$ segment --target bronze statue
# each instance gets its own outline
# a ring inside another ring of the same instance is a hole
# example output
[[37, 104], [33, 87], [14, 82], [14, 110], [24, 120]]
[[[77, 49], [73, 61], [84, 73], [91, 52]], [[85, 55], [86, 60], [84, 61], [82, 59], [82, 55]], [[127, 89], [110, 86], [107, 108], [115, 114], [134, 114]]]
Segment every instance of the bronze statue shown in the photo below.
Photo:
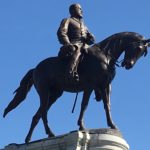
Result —
[[13, 99], [9, 104], [5, 110], [3, 116], [4, 117], [11, 111], [17, 107], [25, 98], [31, 87], [33, 83], [40, 97], [40, 106], [37, 112], [33, 117], [30, 129], [25, 140], [26, 144], [30, 141], [33, 131], [37, 124], [40, 119], [42, 119], [44, 124], [45, 130], [49, 137], [53, 137], [54, 135], [50, 129], [48, 125], [47, 115], [48, 111], [51, 106], [63, 93], [63, 91], [72, 92], [79, 92], [83, 91], [83, 97], [81, 105], [81, 109], [78, 121], [79, 129], [84, 130], [83, 116], [88, 104], [90, 96], [93, 90], [99, 91], [99, 100], [103, 100], [107, 121], [108, 126], [112, 128], [117, 128], [111, 117], [110, 106], [110, 92], [111, 82], [115, 76], [115, 70], [117, 61], [120, 55], [124, 52], [124, 58], [121, 64], [121, 66], [127, 69], [131, 69], [139, 58], [144, 55], [146, 57], [148, 45], [150, 47], [150, 39], [146, 40], [143, 36], [137, 33], [131, 32], [124, 32], [115, 34], [96, 44], [95, 44], [87, 49], [88, 53], [84, 53], [81, 61], [78, 67], [78, 71], [80, 78], [79, 83], [77, 80], [76, 83], [65, 80], [65, 74], [66, 70], [65, 67], [68, 63], [68, 58], [63, 60], [58, 57], [52, 57], [44, 60], [38, 64], [35, 68], [30, 70], [23, 78], [20, 83], [20, 85], [15, 92], [15, 95]]
[[89, 32], [87, 28], [84, 24], [82, 19], [83, 17], [82, 9], [81, 8], [80, 4], [72, 4], [69, 9], [69, 10], [71, 17], [66, 19], [63, 19], [57, 32], [58, 37], [59, 41], [63, 46], [60, 50], [61, 52], [58, 54], [62, 54], [62, 51], [68, 49], [67, 53], [70, 53], [70, 59], [69, 64], [67, 68], [67, 72], [70, 74], [68, 75], [74, 78], [74, 79], [79, 80], [79, 77], [77, 71], [77, 67], [79, 62], [79, 58], [81, 54], [81, 50], [82, 51], [86, 52], [86, 49], [89, 47], [87, 46], [93, 44], [95, 40], [93, 35]]

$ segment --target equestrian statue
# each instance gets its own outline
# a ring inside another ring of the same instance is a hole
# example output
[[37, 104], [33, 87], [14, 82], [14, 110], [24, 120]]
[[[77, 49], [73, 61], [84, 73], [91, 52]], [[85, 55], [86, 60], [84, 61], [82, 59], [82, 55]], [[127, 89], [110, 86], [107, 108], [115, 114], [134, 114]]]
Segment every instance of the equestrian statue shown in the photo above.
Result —
[[[6, 117], [7, 114], [18, 106], [26, 97], [33, 84], [40, 98], [40, 105], [37, 111], [33, 117], [29, 131], [25, 139], [26, 144], [30, 141], [33, 131], [38, 123], [40, 119], [42, 119], [46, 133], [50, 137], [55, 136], [48, 125], [47, 113], [50, 108], [63, 93], [64, 91], [74, 93], [83, 92], [83, 98], [81, 104], [81, 108], [78, 120], [79, 130], [85, 130], [83, 118], [85, 112], [88, 105], [89, 99], [92, 91], [95, 91], [97, 101], [102, 101], [104, 105], [105, 113], [106, 111], [107, 124], [110, 128], [115, 129], [117, 128], [111, 116], [110, 105], [110, 101], [111, 83], [115, 76], [116, 72], [116, 66], [120, 65], [119, 66], [128, 70], [132, 68], [136, 63], [138, 59], [142, 56], [146, 56], [148, 52], [148, 48], [150, 45], [150, 39], [146, 39], [141, 35], [137, 33], [133, 32], [121, 32], [110, 36], [102, 41], [95, 44], [80, 51], [80, 54], [77, 63], [78, 65], [74, 71], [74, 66], [69, 68], [69, 70], [77, 72], [78, 80], [71, 78], [69, 73], [68, 75], [68, 65], [72, 60], [72, 54], [70, 54], [70, 48], [66, 47], [66, 51], [64, 46], [60, 55], [56, 57], [51, 57], [46, 59], [42, 61], [34, 68], [29, 70], [20, 82], [20, 86], [15, 90], [15, 95], [11, 102], [9, 103], [4, 112], [3, 117]], [[78, 50], [78, 46], [74, 46], [74, 42], [71, 51], [72, 53], [76, 53]], [[119, 63], [118, 60], [122, 52], [124, 55], [123, 61]], [[74, 20], [70, 19], [71, 24], [75, 23]]]

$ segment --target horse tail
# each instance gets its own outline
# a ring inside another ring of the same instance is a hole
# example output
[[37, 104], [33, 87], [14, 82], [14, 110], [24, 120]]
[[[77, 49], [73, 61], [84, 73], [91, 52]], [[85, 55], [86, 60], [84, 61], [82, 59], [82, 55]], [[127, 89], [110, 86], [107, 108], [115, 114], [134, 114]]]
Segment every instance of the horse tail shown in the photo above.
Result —
[[14, 109], [26, 98], [27, 94], [31, 88], [33, 84], [33, 73], [34, 69], [30, 69], [32, 70], [29, 70], [23, 78], [20, 83], [20, 86], [14, 91], [15, 95], [11, 102], [9, 103], [7, 107], [4, 111], [3, 117], [5, 117], [8, 113]]

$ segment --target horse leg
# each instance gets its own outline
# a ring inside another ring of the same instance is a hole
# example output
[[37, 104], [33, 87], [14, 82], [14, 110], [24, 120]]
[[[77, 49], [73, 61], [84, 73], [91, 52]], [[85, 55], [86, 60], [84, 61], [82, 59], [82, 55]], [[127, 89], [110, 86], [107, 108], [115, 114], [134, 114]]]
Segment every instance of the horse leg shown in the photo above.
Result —
[[42, 118], [43, 122], [46, 134], [49, 136], [47, 137], [54, 137], [55, 136], [53, 132], [51, 130], [48, 125], [47, 112], [42, 116]]
[[81, 109], [78, 121], [79, 129], [80, 130], [85, 130], [84, 124], [83, 121], [83, 116], [86, 109], [88, 105], [89, 99], [92, 92], [92, 90], [86, 90], [88, 91], [84, 91], [83, 96], [83, 97], [81, 105]]
[[52, 93], [53, 94], [49, 96], [49, 103], [46, 111], [42, 116], [43, 123], [44, 125], [45, 131], [49, 138], [50, 137], [54, 137], [55, 136], [51, 130], [48, 125], [48, 121], [47, 116], [48, 111], [54, 102], [62, 95], [63, 91], [56, 89], [58, 90], [54, 90], [56, 91]]
[[41, 109], [42, 109], [40, 106], [38, 110], [32, 119], [32, 123], [31, 124], [30, 129], [25, 139], [25, 143], [29, 143], [30, 140], [34, 129], [35, 127], [38, 123], [41, 117]]
[[110, 106], [110, 98], [111, 86], [109, 83], [109, 86], [103, 90], [102, 95], [103, 99], [104, 107], [106, 114], [107, 122], [108, 126], [112, 128], [112, 129], [116, 129], [117, 128], [115, 124], [113, 123], [111, 115]]
[[49, 95], [47, 90], [43, 91], [44, 89], [43, 87], [42, 92], [39, 93], [40, 99], [40, 106], [38, 110], [32, 119], [32, 122], [28, 133], [25, 140], [25, 143], [29, 143], [30, 140], [34, 129], [38, 123], [43, 114], [46, 112], [48, 105], [48, 97]]

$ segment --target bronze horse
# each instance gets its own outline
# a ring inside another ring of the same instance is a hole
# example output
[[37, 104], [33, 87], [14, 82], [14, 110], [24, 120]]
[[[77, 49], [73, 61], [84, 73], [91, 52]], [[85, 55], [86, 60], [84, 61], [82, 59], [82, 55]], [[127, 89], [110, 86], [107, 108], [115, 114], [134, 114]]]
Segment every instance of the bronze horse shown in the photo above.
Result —
[[98, 94], [98, 100], [103, 100], [105, 110], [107, 119], [108, 126], [112, 128], [116, 128], [116, 127], [112, 120], [110, 110], [110, 98], [111, 82], [115, 75], [115, 70], [118, 58], [124, 51], [124, 58], [121, 64], [121, 66], [127, 69], [132, 68], [138, 59], [142, 56], [147, 54], [147, 49], [150, 44], [150, 40], [143, 39], [145, 38], [138, 33], [130, 32], [124, 32], [115, 34], [96, 44], [88, 48], [88, 53], [82, 54], [82, 60], [79, 65], [78, 71], [80, 78], [79, 82], [71, 82], [66, 76], [66, 68], [69, 58], [63, 60], [58, 57], [47, 58], [38, 64], [35, 68], [30, 70], [24, 77], [21, 81], [19, 86], [15, 92], [16, 93], [13, 99], [9, 104], [5, 110], [3, 117], [5, 117], [8, 112], [15, 108], [24, 100], [33, 83], [39, 95], [40, 99], [40, 106], [33, 118], [30, 129], [25, 140], [26, 144], [30, 141], [33, 131], [37, 124], [41, 117], [42, 118], [46, 133], [50, 137], [54, 136], [48, 125], [47, 113], [52, 104], [63, 94], [63, 91], [71, 92], [74, 93], [83, 91], [83, 97], [81, 105], [81, 109], [78, 121], [79, 129], [84, 130], [83, 116], [88, 104], [90, 96], [93, 90]]

